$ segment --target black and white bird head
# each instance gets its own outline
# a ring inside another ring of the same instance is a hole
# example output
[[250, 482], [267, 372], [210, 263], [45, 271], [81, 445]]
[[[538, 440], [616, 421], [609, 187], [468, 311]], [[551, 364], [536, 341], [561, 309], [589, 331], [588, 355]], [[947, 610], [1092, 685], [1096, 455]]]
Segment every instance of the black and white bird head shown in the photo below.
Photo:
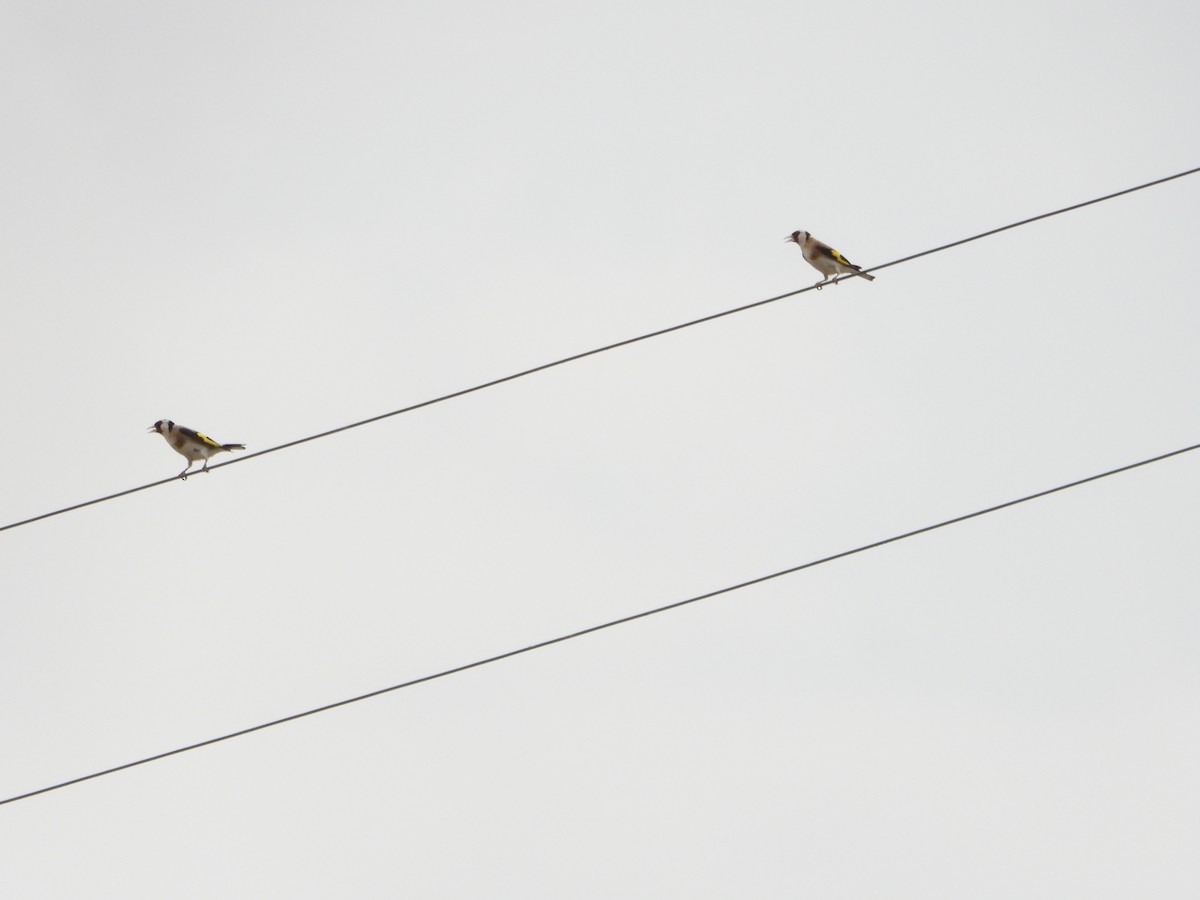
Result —
[[801, 245], [808, 240], [810, 236], [807, 231], [799, 230], [792, 233], [789, 237], [785, 238], [785, 241], [795, 242], [799, 245]]
[[147, 433], [156, 433], [165, 435], [175, 427], [173, 421], [167, 420], [158, 420], [148, 429]]

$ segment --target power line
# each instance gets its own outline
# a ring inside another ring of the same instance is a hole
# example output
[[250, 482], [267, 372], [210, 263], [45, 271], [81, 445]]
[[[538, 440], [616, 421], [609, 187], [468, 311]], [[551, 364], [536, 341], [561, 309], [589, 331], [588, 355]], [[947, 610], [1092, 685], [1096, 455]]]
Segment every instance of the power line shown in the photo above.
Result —
[[745, 588], [956, 524], [1072, 488], [1200, 449], [1199, 443], [1192, 445], [945, 520], [699, 595], [640, 612], [414, 679], [297, 713], [164, 752], [0, 800], [0, 805], [11, 803], [243, 736], [272, 727], [497, 662], [537, 650]]
[[[800, 289], [639, 335], [575, 354], [391, 411], [209, 466], [210, 470], [245, 462], [251, 459], [450, 400], [585, 358], [742, 312], [813, 290], [816, 284]], [[1102, 202], [1200, 172], [1200, 166], [1179, 173], [1038, 215], [863, 270], [869, 273], [904, 263], [1041, 220]], [[177, 476], [163, 479], [11, 523], [0, 527], [0, 532], [26, 525], [58, 515], [101, 503], [177, 480]]]

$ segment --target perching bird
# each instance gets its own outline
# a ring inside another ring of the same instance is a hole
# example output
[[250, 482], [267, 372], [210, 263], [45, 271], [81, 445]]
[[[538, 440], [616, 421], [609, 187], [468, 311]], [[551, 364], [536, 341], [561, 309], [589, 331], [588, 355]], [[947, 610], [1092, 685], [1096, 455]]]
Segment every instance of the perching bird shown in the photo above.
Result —
[[875, 276], [861, 272], [861, 267], [851, 263], [840, 253], [828, 245], [816, 239], [807, 231], [795, 231], [785, 241], [795, 242], [801, 249], [805, 260], [826, 277], [815, 285], [818, 290], [834, 275], [833, 283], [838, 283], [837, 275], [847, 274], [852, 275], [857, 274], [868, 280], [873, 281]]
[[188, 471], [195, 461], [204, 460], [204, 466], [201, 471], [207, 471], [208, 459], [219, 452], [246, 449], [243, 444], [237, 443], [219, 444], [206, 435], [166, 420], [159, 420], [148, 430], [162, 435], [169, 445], [188, 460], [188, 465], [180, 474], [181, 479], [186, 480]]

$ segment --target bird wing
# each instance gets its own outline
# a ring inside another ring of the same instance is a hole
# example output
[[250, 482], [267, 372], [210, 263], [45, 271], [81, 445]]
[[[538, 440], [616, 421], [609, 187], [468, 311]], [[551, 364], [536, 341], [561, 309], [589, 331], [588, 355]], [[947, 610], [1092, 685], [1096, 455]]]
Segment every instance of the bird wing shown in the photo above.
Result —
[[860, 268], [847, 259], [838, 251], [826, 244], [820, 242], [816, 242], [816, 249], [818, 255], [832, 260], [844, 266], [854, 269]]
[[839, 252], [830, 246], [816, 240], [815, 244], [817, 255], [831, 259], [842, 265], [853, 268], [857, 268]]
[[813, 239], [813, 247], [816, 256], [831, 259], [843, 264], [848, 264], [842, 255], [830, 246], [822, 242]]
[[221, 445], [206, 435], [202, 433], [181, 426], [177, 426], [178, 430], [187, 437], [214, 448], [223, 449]]

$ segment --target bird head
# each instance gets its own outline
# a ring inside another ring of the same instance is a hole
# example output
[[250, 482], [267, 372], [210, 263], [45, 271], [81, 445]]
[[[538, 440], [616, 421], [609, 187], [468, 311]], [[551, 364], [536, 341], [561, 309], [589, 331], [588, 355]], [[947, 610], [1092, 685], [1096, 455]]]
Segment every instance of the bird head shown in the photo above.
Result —
[[147, 433], [155, 433], [164, 434], [174, 427], [174, 422], [167, 420], [158, 420], [148, 429]]
[[785, 238], [785, 241], [795, 242], [797, 245], [801, 245], [810, 237], [807, 231], [799, 230], [792, 233], [789, 237]]

